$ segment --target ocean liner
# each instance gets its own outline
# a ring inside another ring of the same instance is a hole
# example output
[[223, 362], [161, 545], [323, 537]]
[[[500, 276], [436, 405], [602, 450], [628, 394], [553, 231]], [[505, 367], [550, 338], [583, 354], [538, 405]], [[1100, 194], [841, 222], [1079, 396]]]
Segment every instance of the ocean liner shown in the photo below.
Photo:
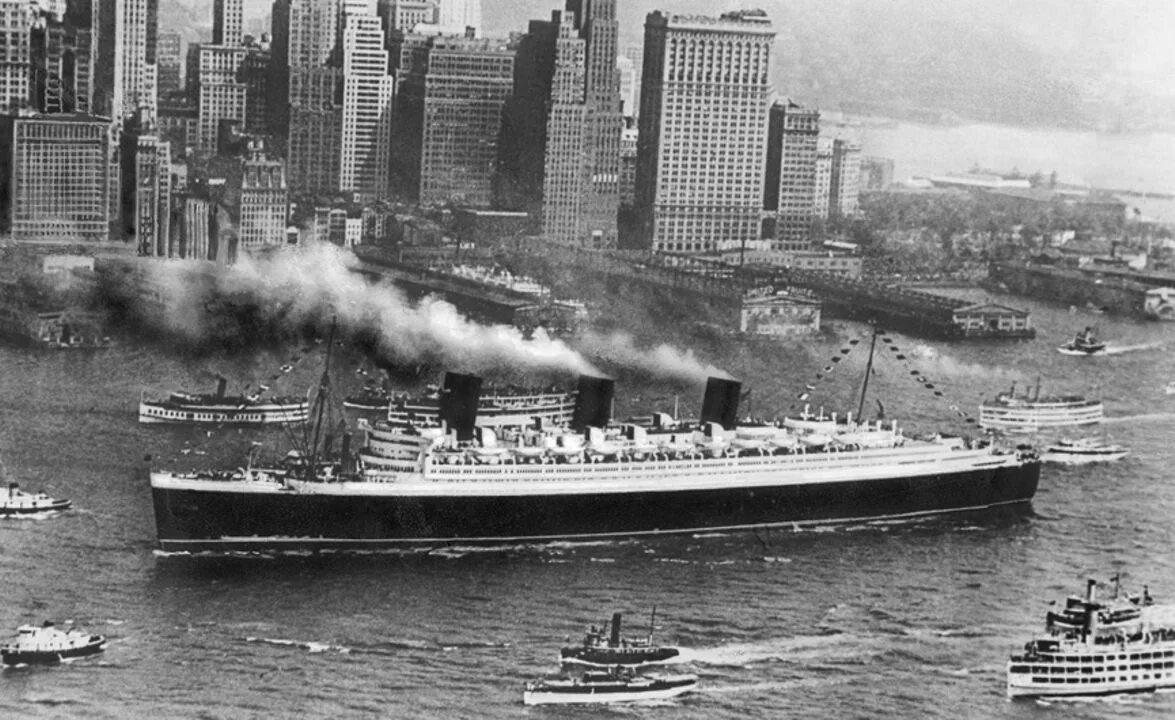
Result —
[[186, 473], [158, 470], [150, 475], [159, 546], [165, 551], [273, 551], [309, 549], [368, 549], [455, 544], [499, 544], [611, 538], [897, 519], [1028, 503], [1036, 491], [1041, 463], [1034, 452], [939, 435], [922, 440], [905, 436], [895, 424], [853, 422], [848, 417], [816, 430], [790, 428], [781, 423], [737, 423], [740, 382], [713, 377], [708, 381], [699, 423], [684, 424], [658, 413], [651, 422], [611, 423], [612, 380], [581, 376], [571, 425], [553, 430], [537, 422], [520, 429], [477, 425], [481, 378], [449, 372], [440, 396], [440, 424], [431, 427], [382, 421], [366, 428], [366, 442], [353, 459], [345, 437], [342, 452], [295, 452], [279, 467]]

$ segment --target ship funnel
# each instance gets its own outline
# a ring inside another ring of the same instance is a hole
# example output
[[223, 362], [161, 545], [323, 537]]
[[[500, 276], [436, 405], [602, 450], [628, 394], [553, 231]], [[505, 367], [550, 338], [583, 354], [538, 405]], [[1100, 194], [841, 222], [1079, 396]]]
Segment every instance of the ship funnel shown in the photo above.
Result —
[[227, 380], [223, 376], [218, 376], [216, 396], [219, 399], [224, 397], [226, 392]]
[[611, 646], [615, 647], [619, 647], [620, 645], [621, 623], [622, 613], [617, 612], [612, 616], [610, 643]]
[[737, 416], [740, 397], [741, 383], [734, 380], [711, 377], [707, 381], [700, 421], [704, 425], [710, 422], [719, 423], [724, 429], [733, 430], [737, 424]]
[[1088, 579], [1087, 584], [1086, 601], [1093, 604], [1095, 596], [1095, 589], [1098, 582], [1094, 579]]
[[446, 372], [440, 393], [438, 415], [448, 428], [457, 432], [457, 441], [467, 441], [473, 439], [473, 432], [476, 422], [482, 382], [481, 377], [465, 374]]
[[350, 432], [343, 434], [342, 439], [340, 453], [340, 460], [345, 464], [349, 462], [352, 437]]
[[587, 427], [606, 427], [610, 420], [614, 386], [613, 379], [582, 375], [579, 378], [578, 390], [571, 425], [573, 430], [580, 431]]

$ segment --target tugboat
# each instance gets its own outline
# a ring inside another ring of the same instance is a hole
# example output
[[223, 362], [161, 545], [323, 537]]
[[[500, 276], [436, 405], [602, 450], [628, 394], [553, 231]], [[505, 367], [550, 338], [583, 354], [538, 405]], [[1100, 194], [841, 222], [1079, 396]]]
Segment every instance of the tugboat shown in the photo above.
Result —
[[565, 704], [598, 704], [672, 698], [691, 691], [697, 686], [698, 678], [692, 674], [660, 675], [637, 675], [633, 669], [618, 666], [607, 670], [589, 670], [580, 675], [540, 679], [526, 684], [523, 694], [524, 705]]
[[1061, 439], [1047, 447], [1042, 456], [1042, 461], [1071, 465], [1098, 462], [1107, 462], [1119, 460], [1126, 456], [1128, 451], [1120, 445], [1107, 443], [1090, 438], [1082, 438], [1077, 440]]
[[67, 499], [55, 499], [42, 492], [34, 494], [24, 492], [19, 489], [18, 483], [9, 482], [7, 495], [0, 496], [0, 516], [9, 516], [26, 515], [65, 510], [71, 506], [71, 501]]
[[1062, 611], [1047, 613], [1046, 635], [1028, 642], [1023, 653], [1010, 658], [1007, 668], [1007, 693], [1010, 698], [1084, 697], [1146, 692], [1175, 687], [1175, 623], [1171, 623], [1172, 606], [1156, 606], [1147, 589], [1140, 595], [1121, 595], [1115, 577], [1115, 597], [1105, 603], [1096, 598], [1096, 580], [1089, 580], [1085, 597], [1069, 597]]
[[1094, 335], [1093, 328], [1087, 326], [1085, 329], [1076, 333], [1072, 340], [1058, 348], [1059, 353], [1073, 355], [1091, 355], [1104, 353], [1106, 347], [1106, 343], [1099, 340]]
[[65, 660], [92, 655], [105, 650], [106, 638], [101, 635], [91, 634], [72, 629], [65, 631], [58, 630], [51, 621], [46, 621], [41, 627], [29, 625], [19, 627], [16, 639], [0, 648], [0, 656], [5, 665], [40, 664], [54, 664]]
[[679, 655], [679, 649], [672, 647], [663, 647], [655, 645], [652, 638], [655, 619], [655, 607], [654, 609], [648, 635], [644, 637], [628, 638], [621, 638], [621, 625], [622, 613], [618, 612], [613, 614], [610, 627], [610, 634], [606, 637], [602, 631], [593, 625], [586, 634], [582, 644], [577, 646], [563, 647], [560, 652], [561, 662], [565, 664], [578, 664], [599, 667], [634, 667], [665, 662]]

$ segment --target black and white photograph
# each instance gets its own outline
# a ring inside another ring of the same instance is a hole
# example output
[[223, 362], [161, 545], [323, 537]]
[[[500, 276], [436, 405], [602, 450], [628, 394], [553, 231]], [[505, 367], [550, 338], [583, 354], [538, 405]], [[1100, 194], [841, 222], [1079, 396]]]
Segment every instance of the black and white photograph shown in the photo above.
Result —
[[1175, 8], [1169, 0], [280, 0], [0, 0], [0, 717], [169, 719], [512, 718], [1156, 720], [1175, 716], [1175, 361]]

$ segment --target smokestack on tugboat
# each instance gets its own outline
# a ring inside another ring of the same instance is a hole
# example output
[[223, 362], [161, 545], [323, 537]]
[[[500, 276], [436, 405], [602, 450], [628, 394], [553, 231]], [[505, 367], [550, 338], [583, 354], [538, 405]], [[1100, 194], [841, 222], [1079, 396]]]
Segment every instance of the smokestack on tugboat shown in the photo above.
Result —
[[703, 426], [712, 422], [720, 425], [727, 430], [732, 430], [736, 428], [741, 386], [739, 381], [729, 379], [708, 377], [704, 396], [700, 421]]
[[619, 647], [621, 644], [621, 625], [622, 613], [617, 612], [613, 615], [611, 624], [610, 645], [613, 647]]
[[456, 432], [458, 441], [468, 441], [473, 439], [482, 383], [482, 378], [472, 375], [450, 372], [446, 372], [440, 393], [438, 415], [440, 420], [444, 422], [448, 429]]
[[226, 393], [227, 381], [223, 376], [218, 376], [216, 395], [217, 398], [220, 399], [224, 398]]
[[614, 390], [614, 383], [612, 379], [583, 375], [579, 377], [577, 396], [571, 422], [572, 430], [581, 431], [588, 427], [605, 428], [611, 419], [611, 408]]

